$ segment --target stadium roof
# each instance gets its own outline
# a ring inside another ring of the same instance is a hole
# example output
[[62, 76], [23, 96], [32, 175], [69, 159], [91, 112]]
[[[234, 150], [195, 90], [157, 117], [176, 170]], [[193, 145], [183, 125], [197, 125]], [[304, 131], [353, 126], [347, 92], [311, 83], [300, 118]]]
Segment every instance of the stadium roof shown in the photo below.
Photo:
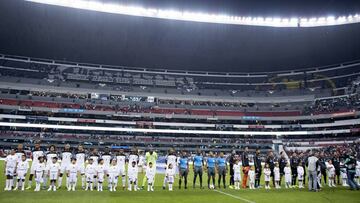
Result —
[[171, 20], [177, 20], [195, 22], [227, 24], [240, 25], [257, 26], [280, 27], [309, 27], [330, 26], [347, 24], [358, 23], [360, 22], [360, 14], [350, 14], [338, 16], [330, 15], [325, 16], [307, 17], [295, 15], [286, 17], [272, 16], [254, 16], [256, 15], [244, 16], [232, 15], [224, 13], [209, 13], [175, 9], [163, 9], [151, 7], [137, 6], [118, 3], [113, 3], [91, 0], [25, 0], [30, 2], [39, 3], [56, 6], [60, 6], [101, 12], [115, 14], [135, 16], [155, 18]]
[[[183, 14], [188, 11], [233, 16], [264, 16], [265, 22], [267, 16], [271, 16], [272, 23], [278, 21], [274, 19], [298, 19], [298, 24], [303, 18], [310, 22], [314, 19], [318, 22], [333, 20], [339, 24], [350, 23], [346, 25], [342, 25], [306, 28], [300, 27], [286, 27], [278, 28], [258, 26], [239, 25], [235, 23], [216, 24], [141, 17], [130, 15], [122, 15], [34, 3], [34, 2], [5, 0], [0, 2], [0, 12], [2, 32], [0, 36], [0, 52], [6, 54], [92, 63], [168, 69], [207, 71], [245, 72], [274, 71], [316, 67], [360, 59], [360, 24], [355, 22], [356, 15], [360, 10], [360, 1], [312, 1], [306, 4], [302, 1], [293, 1], [284, 5], [284, 1], [226, 1], [226, 3], [212, 0], [202, 1], [179, 1], [172, 0], [166, 1], [119, 1], [109, 0], [100, 2], [107, 3], [117, 3], [144, 8], [155, 8], [159, 10], [175, 9]], [[176, 18], [178, 13], [173, 13]], [[45, 0], [48, 2], [56, 0]], [[67, 0], [63, 2], [74, 2]]]

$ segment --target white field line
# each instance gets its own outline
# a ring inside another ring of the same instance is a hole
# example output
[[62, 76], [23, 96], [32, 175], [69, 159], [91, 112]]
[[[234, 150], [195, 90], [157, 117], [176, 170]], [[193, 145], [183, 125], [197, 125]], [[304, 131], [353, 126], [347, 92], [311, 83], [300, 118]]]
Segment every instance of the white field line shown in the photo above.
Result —
[[232, 197], [236, 199], [238, 199], [248, 203], [256, 203], [253, 201], [251, 201], [247, 199], [237, 196], [231, 194], [218, 190], [214, 189], [216, 190], [212, 190], [214, 191], [222, 194], [225, 195]]

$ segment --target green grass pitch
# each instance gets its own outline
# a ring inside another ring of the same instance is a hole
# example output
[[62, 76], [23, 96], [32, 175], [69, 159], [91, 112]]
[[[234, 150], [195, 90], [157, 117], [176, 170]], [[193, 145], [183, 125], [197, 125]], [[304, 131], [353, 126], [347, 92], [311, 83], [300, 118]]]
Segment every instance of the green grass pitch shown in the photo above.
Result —
[[[253, 202], [260, 203], [268, 203], [266, 202], [277, 203], [281, 202], [290, 203], [310, 203], [314, 202], [318, 203], [325, 202], [356, 203], [360, 203], [360, 191], [351, 191], [347, 188], [342, 187], [332, 188], [325, 187], [322, 191], [317, 193], [307, 191], [307, 189], [300, 190], [298, 189], [281, 189], [277, 190], [273, 189], [266, 191], [263, 189], [254, 190], [242, 189], [238, 191], [228, 189], [210, 190], [206, 189], [192, 188], [192, 177], [191, 173], [189, 179], [190, 184], [188, 190], [180, 189], [179, 191], [176, 177], [174, 191], [170, 192], [161, 188], [163, 181], [164, 175], [159, 173], [156, 177], [156, 186], [154, 192], [140, 191], [134, 192], [124, 191], [121, 189], [115, 192], [110, 192], [106, 190], [102, 192], [92, 191], [82, 191], [79, 186], [75, 192], [67, 192], [64, 187], [56, 192], [49, 192], [44, 190], [40, 192], [34, 192], [33, 190], [19, 191], [4, 191], [5, 184], [4, 169], [4, 162], [0, 161], [1, 176], [0, 177], [0, 203], [50, 203], [54, 202], [65, 203], [98, 203], [105, 202], [109, 203], [113, 202], [130, 203], [188, 203], [192, 202], [197, 203], [217, 203], [238, 202], [249, 203]], [[142, 183], [143, 174], [139, 174], [139, 179]], [[205, 174], [204, 182], [208, 181]]]

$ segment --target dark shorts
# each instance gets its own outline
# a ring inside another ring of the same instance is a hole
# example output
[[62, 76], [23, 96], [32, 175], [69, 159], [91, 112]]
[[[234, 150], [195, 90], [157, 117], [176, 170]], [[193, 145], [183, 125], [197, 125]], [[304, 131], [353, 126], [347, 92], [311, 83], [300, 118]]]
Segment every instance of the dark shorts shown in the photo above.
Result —
[[218, 171], [219, 169], [218, 174], [221, 175], [225, 176], [226, 174], [226, 167], [219, 167]]
[[208, 176], [215, 176], [215, 168], [213, 167], [209, 167], [208, 170], [207, 174], [208, 172]]
[[180, 168], [179, 171], [179, 175], [182, 177], [184, 177], [188, 175], [188, 171], [185, 167], [185, 169]]
[[194, 176], [195, 175], [202, 175], [203, 173], [202, 167], [195, 166]]

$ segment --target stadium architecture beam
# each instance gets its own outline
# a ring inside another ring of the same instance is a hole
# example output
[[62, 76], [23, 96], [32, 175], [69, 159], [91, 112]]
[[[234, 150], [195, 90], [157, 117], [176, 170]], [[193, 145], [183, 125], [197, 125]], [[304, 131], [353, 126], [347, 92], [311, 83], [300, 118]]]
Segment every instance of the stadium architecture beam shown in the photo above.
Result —
[[291, 17], [287, 18], [273, 17], [247, 16], [235, 16], [220, 14], [201, 13], [197, 12], [172, 10], [165, 10], [153, 8], [147, 8], [136, 6], [131, 6], [122, 4], [106, 3], [90, 0], [25, 0], [25, 1], [50, 5], [57, 6], [102, 12], [107, 13], [144, 17], [174, 20], [198, 22], [224, 24], [243, 25], [256, 26], [279, 27], [313, 27], [328, 26], [349, 24], [356, 23], [360, 23], [360, 14], [356, 14], [340, 16], [323, 16], [306, 18], [304, 17]]
[[225, 135], [268, 135], [272, 136], [295, 135], [304, 135], [327, 134], [334, 134], [349, 133], [352, 131], [349, 129], [330, 130], [308, 131], [267, 131], [263, 132], [253, 131], [230, 131], [208, 130], [185, 130], [163, 129], [151, 129], [137, 128], [115, 127], [110, 127], [88, 126], [64, 125], [44, 124], [22, 123], [0, 122], [0, 126], [9, 127], [37, 128], [59, 129], [68, 130], [78, 130], [99, 131], [122, 132], [128, 132], [151, 133], [160, 133], [183, 134], [195, 134], [218, 135], [220, 134]]

